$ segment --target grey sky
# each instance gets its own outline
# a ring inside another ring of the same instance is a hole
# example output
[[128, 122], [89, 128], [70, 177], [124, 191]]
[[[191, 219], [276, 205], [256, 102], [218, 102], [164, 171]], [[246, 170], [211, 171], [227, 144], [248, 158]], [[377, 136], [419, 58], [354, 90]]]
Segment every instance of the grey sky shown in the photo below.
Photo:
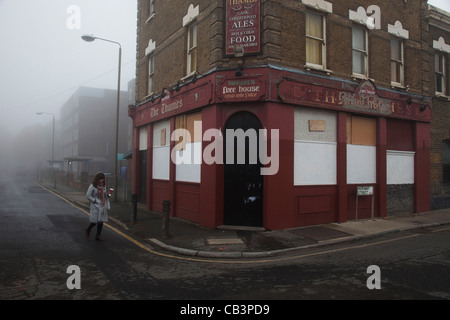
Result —
[[[45, 124], [51, 121], [51, 117], [37, 116], [36, 112], [41, 111], [53, 113], [58, 117], [60, 108], [79, 86], [84, 86], [115, 89], [117, 85], [117, 71], [118, 49], [116, 45], [101, 41], [88, 43], [81, 40], [81, 34], [90, 34], [120, 42], [123, 48], [122, 67], [122, 90], [127, 90], [127, 82], [135, 77], [137, 0], [0, 0], [0, 126], [15, 133], [25, 126], [35, 123]], [[67, 11], [72, 5], [80, 9], [80, 29], [71, 29], [67, 26], [68, 20], [74, 24], [73, 13]], [[429, 3], [450, 12], [450, 0], [429, 0]]]
[[448, 12], [450, 12], [450, 0], [428, 0], [428, 4], [435, 6], [444, 10]]
[[[80, 86], [117, 89], [118, 46], [104, 41], [84, 42], [81, 38], [81, 34], [93, 34], [99, 37], [113, 40], [121, 43], [123, 48], [121, 89], [127, 91], [127, 82], [135, 77], [137, 0], [0, 0], [0, 125], [16, 132], [25, 125], [36, 123], [44, 124], [51, 121], [51, 117], [36, 116], [36, 112], [41, 111], [55, 113], [59, 117], [59, 108], [73, 93]], [[78, 26], [76, 18], [79, 11], [79, 29], [73, 27]]]

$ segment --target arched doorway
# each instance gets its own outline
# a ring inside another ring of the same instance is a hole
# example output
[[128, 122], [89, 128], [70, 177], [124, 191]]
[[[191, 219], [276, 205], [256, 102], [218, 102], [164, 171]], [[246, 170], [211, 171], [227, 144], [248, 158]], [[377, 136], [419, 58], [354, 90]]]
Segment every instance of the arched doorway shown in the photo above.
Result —
[[[225, 124], [224, 141], [224, 156], [225, 160], [224, 171], [224, 225], [254, 226], [258, 227], [262, 226], [263, 220], [263, 177], [260, 172], [262, 165], [259, 159], [259, 131], [262, 127], [260, 120], [253, 114], [249, 112], [238, 112], [230, 117]], [[241, 154], [245, 151], [245, 157]], [[234, 160], [232, 156], [234, 150]]]

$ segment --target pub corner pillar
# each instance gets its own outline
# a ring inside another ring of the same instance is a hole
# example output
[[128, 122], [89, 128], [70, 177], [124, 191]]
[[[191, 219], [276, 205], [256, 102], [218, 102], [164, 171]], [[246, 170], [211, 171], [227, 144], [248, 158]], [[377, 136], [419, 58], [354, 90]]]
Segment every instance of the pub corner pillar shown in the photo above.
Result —
[[430, 211], [430, 136], [431, 138], [430, 129], [430, 123], [415, 122], [415, 147], [416, 151], [415, 158], [415, 173], [414, 197], [415, 213]]
[[338, 112], [337, 128], [337, 195], [338, 209], [337, 218], [338, 223], [347, 222], [348, 201], [347, 182], [347, 114], [343, 112]]
[[378, 118], [377, 123], [377, 149], [376, 156], [377, 158], [376, 163], [377, 185], [378, 195], [376, 195], [375, 199], [378, 199], [378, 203], [379, 217], [387, 217], [387, 122], [386, 118]]
[[[209, 228], [214, 229], [219, 225], [223, 225], [223, 165], [215, 163], [211, 164], [207, 164], [202, 160], [201, 174], [200, 195], [200, 224]], [[215, 105], [202, 110], [202, 136], [210, 128], [219, 128], [218, 121], [218, 107]], [[205, 148], [214, 142], [213, 141], [209, 142], [203, 141], [202, 145], [203, 153], [205, 152]], [[217, 149], [218, 148], [224, 149], [220, 144], [216, 144]]]
[[[294, 138], [294, 121], [285, 121], [288, 119], [294, 119], [294, 107], [281, 104], [269, 103], [267, 107], [267, 119], [271, 119], [267, 123], [267, 133], [270, 138], [270, 146], [275, 142], [270, 130], [279, 130], [279, 151], [278, 172], [273, 175], [266, 175], [264, 178], [264, 226], [270, 230], [277, 230], [292, 227], [294, 219], [294, 190], [293, 186], [294, 176], [294, 146], [293, 142]], [[272, 163], [267, 166], [274, 165]]]

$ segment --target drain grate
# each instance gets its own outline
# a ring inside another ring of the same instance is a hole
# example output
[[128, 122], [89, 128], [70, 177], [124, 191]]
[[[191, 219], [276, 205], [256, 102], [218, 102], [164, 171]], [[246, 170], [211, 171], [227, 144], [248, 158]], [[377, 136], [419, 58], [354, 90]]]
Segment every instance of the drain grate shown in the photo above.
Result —
[[243, 240], [239, 238], [216, 238], [214, 239], [206, 239], [207, 246], [208, 245], [229, 245], [240, 244], [244, 244]]
[[321, 226], [314, 226], [312, 227], [308, 227], [296, 229], [289, 230], [288, 232], [292, 233], [299, 236], [317, 241], [321, 241], [331, 239], [344, 237], [351, 236], [351, 234], [325, 227]]

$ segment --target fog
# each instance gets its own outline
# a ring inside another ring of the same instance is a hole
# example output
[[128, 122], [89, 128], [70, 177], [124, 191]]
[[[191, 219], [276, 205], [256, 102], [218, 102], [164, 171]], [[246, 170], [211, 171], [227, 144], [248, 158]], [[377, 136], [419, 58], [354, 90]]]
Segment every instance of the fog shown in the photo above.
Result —
[[428, 4], [429, 4], [444, 10], [448, 12], [450, 12], [450, 1], [448, 0], [428, 0]]
[[[127, 91], [127, 82], [135, 77], [137, 0], [0, 0], [0, 37], [1, 41], [0, 58], [0, 175], [9, 172], [14, 168], [20, 171], [31, 166], [35, 171], [41, 157], [47, 157], [51, 154], [52, 116], [46, 115], [37, 116], [37, 112], [53, 113], [58, 121], [60, 108], [80, 86], [113, 89], [117, 89], [118, 59], [118, 45], [99, 40], [89, 43], [82, 40], [81, 35], [88, 34], [122, 43], [122, 66], [121, 91]], [[47, 151], [47, 156], [41, 155]]]

